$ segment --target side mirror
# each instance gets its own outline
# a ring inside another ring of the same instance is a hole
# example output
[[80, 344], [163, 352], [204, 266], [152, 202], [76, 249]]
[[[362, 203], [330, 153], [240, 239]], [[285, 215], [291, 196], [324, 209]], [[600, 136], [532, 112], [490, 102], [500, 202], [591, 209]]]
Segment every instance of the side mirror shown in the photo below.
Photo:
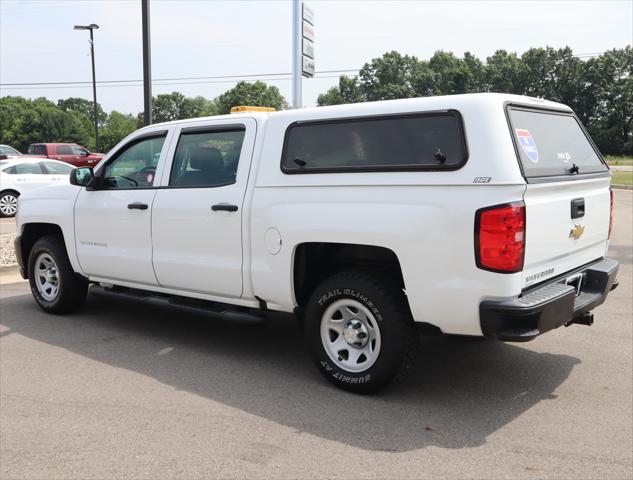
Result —
[[94, 179], [94, 175], [92, 167], [80, 167], [82, 168], [77, 168], [71, 171], [70, 176], [70, 184], [78, 186], [86, 186]]
[[85, 150], [83, 154], [84, 156], [88, 156], [92, 154], [91, 153], [90, 151]]

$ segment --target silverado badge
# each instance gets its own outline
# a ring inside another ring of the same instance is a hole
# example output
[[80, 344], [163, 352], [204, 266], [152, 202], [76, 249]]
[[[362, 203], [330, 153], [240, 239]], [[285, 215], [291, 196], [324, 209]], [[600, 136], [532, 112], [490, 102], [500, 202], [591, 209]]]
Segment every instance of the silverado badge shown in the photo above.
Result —
[[569, 238], [578, 239], [583, 235], [585, 227], [584, 226], [579, 224], [575, 224], [573, 228], [571, 230], [569, 236]]

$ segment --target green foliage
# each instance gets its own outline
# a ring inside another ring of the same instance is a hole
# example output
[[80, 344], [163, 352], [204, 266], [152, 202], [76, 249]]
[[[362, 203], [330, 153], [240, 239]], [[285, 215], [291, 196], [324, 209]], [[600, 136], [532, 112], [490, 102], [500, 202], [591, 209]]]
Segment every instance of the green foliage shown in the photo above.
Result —
[[279, 111], [288, 108], [288, 104], [277, 87], [268, 85], [261, 81], [252, 82], [240, 81], [234, 87], [215, 99], [218, 114], [228, 114], [233, 106], [255, 106], [272, 107]]
[[633, 149], [633, 49], [629, 46], [609, 51], [599, 57], [584, 61], [574, 57], [572, 49], [532, 48], [520, 56], [500, 49], [483, 62], [467, 51], [461, 59], [450, 52], [438, 51], [427, 61], [392, 51], [365, 64], [356, 78], [340, 77], [339, 85], [318, 96], [317, 105], [328, 105], [390, 99], [483, 92], [500, 92], [540, 97], [569, 105], [586, 125], [601, 151], [607, 153], [632, 155]]
[[126, 115], [116, 111], [112, 111], [104, 124], [100, 130], [100, 149], [104, 152], [106, 152], [113, 148], [118, 142], [137, 129], [137, 120], [133, 115], [129, 114]]
[[169, 94], [160, 94], [153, 98], [152, 103], [152, 108], [153, 122], [158, 123], [176, 120], [206, 116], [217, 114], [214, 103], [200, 96], [194, 97], [187, 97], [179, 92], [173, 92]]
[[52, 102], [44, 98], [30, 100], [19, 97], [2, 97], [0, 101], [0, 143], [11, 145], [24, 153], [30, 143], [39, 142], [76, 142], [84, 145], [89, 144], [90, 136], [77, 113], [64, 111]]

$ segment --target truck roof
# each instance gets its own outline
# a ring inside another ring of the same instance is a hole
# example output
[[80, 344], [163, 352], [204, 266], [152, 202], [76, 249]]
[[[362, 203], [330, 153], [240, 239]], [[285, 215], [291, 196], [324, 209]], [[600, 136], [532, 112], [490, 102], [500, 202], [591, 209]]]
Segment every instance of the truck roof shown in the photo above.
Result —
[[500, 93], [474, 93], [468, 94], [422, 97], [358, 103], [284, 110], [275, 112], [261, 112], [251, 111], [205, 117], [192, 118], [154, 124], [145, 128], [153, 128], [160, 125], [169, 126], [196, 120], [238, 119], [243, 117], [266, 119], [272, 117], [284, 117], [297, 120], [309, 119], [315, 116], [323, 117], [323, 113], [328, 113], [333, 117], [376, 115], [383, 109], [393, 112], [395, 106], [399, 106], [403, 112], [456, 109], [477, 104], [483, 106], [498, 105], [502, 107], [507, 103], [518, 103], [526, 105], [570, 111], [570, 107], [560, 103], [550, 101], [540, 98], [519, 95]]

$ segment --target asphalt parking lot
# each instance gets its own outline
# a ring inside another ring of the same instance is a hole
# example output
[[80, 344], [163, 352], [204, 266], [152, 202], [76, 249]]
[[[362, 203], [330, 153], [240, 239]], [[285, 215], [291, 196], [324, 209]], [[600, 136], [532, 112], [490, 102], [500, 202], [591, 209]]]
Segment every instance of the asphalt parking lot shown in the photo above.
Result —
[[0, 475], [1, 479], [176, 478], [607, 478], [633, 478], [633, 335], [633, 191], [616, 191], [616, 221], [609, 255], [620, 261], [619, 287], [596, 313], [596, 324], [559, 329], [526, 344], [506, 344], [480, 339], [452, 337], [425, 337], [418, 369], [403, 383], [375, 396], [359, 396], [339, 391], [325, 382], [311, 364], [293, 320], [285, 317], [275, 318], [265, 325], [238, 325], [216, 321], [210, 317], [93, 296], [79, 313], [69, 316], [47, 316], [35, 306], [26, 283], [3, 283], [0, 295]]

